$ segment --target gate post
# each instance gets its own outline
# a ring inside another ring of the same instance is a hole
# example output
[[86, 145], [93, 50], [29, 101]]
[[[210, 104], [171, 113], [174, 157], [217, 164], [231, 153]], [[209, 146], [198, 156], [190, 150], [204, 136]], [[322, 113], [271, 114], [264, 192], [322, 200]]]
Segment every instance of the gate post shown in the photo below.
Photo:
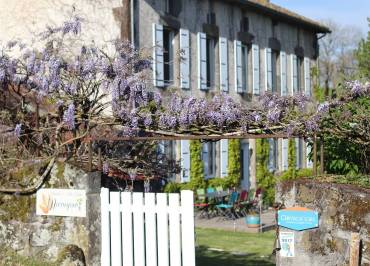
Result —
[[86, 184], [86, 224], [85, 224], [88, 236], [87, 235], [88, 242], [87, 249], [85, 252], [86, 265], [100, 265], [101, 239], [101, 204], [100, 200], [101, 180], [101, 172], [91, 172], [86, 175], [85, 186]]

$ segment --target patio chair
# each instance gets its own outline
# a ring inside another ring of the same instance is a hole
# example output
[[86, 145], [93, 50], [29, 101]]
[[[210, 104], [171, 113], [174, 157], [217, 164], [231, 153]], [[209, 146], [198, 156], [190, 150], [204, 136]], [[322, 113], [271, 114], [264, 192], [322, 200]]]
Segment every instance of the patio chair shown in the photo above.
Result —
[[238, 192], [234, 192], [236, 191], [232, 192], [230, 196], [227, 204], [220, 204], [216, 205], [216, 207], [224, 218], [229, 219], [236, 219], [237, 217], [234, 211], [234, 205], [238, 199]]
[[240, 196], [238, 200], [235, 205], [235, 211], [236, 215], [240, 218], [240, 217], [244, 217], [247, 215], [248, 199], [248, 193], [246, 190], [242, 190], [240, 194]]
[[207, 201], [206, 194], [204, 189], [198, 189], [197, 188], [196, 193], [197, 198], [195, 204], [194, 202], [194, 206], [199, 213], [199, 217], [205, 217], [209, 218], [208, 209], [209, 205]]

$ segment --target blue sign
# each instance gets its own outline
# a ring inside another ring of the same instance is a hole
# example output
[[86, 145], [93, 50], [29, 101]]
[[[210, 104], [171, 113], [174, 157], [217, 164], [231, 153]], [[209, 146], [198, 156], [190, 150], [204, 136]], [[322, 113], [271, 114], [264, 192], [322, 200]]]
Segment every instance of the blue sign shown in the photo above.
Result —
[[291, 229], [299, 231], [318, 227], [319, 225], [319, 219], [318, 212], [306, 208], [296, 207], [292, 207], [294, 208], [290, 208], [278, 211], [278, 225], [281, 226]]

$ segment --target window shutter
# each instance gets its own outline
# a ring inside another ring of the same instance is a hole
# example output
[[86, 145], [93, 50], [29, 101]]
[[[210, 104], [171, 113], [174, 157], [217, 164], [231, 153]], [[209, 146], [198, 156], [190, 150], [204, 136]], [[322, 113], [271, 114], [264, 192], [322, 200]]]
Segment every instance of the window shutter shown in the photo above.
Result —
[[252, 59], [253, 73], [252, 77], [253, 81], [253, 94], [258, 95], [260, 94], [260, 72], [259, 53], [259, 49], [258, 45], [254, 45], [256, 44], [252, 45]]
[[310, 59], [306, 57], [304, 59], [304, 76], [305, 84], [304, 82], [305, 88], [305, 93], [307, 96], [311, 96], [311, 85], [310, 68]]
[[163, 45], [163, 25], [155, 24], [153, 22], [153, 74], [154, 86], [159, 87], [164, 87], [164, 66]]
[[275, 146], [274, 139], [268, 139], [269, 145], [269, 156], [268, 167], [270, 172], [274, 171], [275, 169], [274, 160], [275, 162]]
[[266, 48], [265, 51], [265, 91], [272, 91], [272, 56], [272, 52], [271, 48]]
[[227, 92], [228, 90], [228, 85], [229, 81], [228, 76], [228, 41], [226, 38], [220, 37], [219, 40], [219, 44], [220, 44], [219, 48], [220, 66], [220, 84], [221, 90]]
[[220, 158], [221, 172], [221, 177], [226, 177], [228, 174], [228, 140], [226, 139], [222, 139], [220, 142], [220, 146], [221, 154]]
[[293, 54], [291, 56], [291, 72], [292, 90], [292, 95], [298, 92], [298, 77], [297, 60], [297, 56]]
[[307, 168], [313, 168], [313, 163], [311, 159], [309, 158], [309, 154], [310, 154], [312, 150], [312, 146], [308, 144], [310, 143], [308, 142], [306, 142], [306, 162]]
[[301, 164], [300, 160], [301, 156], [300, 155], [301, 151], [300, 146], [300, 140], [299, 138], [295, 138], [295, 145], [296, 161], [296, 169], [300, 169]]
[[204, 90], [208, 89], [207, 88], [207, 52], [206, 44], [207, 46], [206, 34], [204, 33], [199, 32], [197, 36], [198, 48], [198, 85], [199, 89]]
[[288, 169], [288, 143], [289, 143], [288, 139], [282, 139], [282, 170], [284, 171]]
[[190, 37], [189, 30], [185, 29], [180, 29], [180, 49], [181, 53], [180, 68], [180, 87], [183, 89], [190, 89]]
[[285, 96], [288, 94], [287, 81], [287, 60], [286, 53], [284, 52], [280, 52], [280, 60], [281, 68], [280, 66], [281, 72], [281, 96]]
[[204, 177], [207, 179], [209, 175], [209, 169], [208, 152], [208, 147], [209, 143], [203, 143], [202, 148], [202, 159], [204, 167]]
[[181, 182], [189, 182], [190, 180], [190, 145], [189, 140], [181, 140]]
[[234, 50], [235, 70], [235, 88], [236, 92], [241, 93], [243, 92], [242, 79], [242, 45], [240, 41], [235, 40], [234, 43]]

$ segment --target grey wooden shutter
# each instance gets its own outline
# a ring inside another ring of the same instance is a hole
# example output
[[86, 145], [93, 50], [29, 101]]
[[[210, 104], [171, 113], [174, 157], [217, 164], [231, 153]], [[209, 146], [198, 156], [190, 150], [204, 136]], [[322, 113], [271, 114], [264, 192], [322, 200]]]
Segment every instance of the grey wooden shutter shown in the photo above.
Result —
[[228, 73], [228, 41], [226, 38], [220, 37], [219, 40], [219, 47], [220, 67], [220, 86], [221, 90], [227, 92], [229, 88], [228, 87], [229, 82]]
[[208, 151], [208, 147], [209, 143], [203, 143], [202, 146], [202, 158], [204, 169], [204, 176], [206, 179], [208, 178], [210, 173], [209, 172], [209, 168]]
[[189, 140], [181, 140], [180, 146], [181, 152], [181, 182], [189, 182], [190, 180], [190, 144]]
[[265, 51], [265, 91], [272, 91], [272, 82], [273, 78], [272, 65], [272, 52], [271, 48], [266, 48]]
[[288, 94], [287, 81], [287, 60], [286, 53], [284, 52], [280, 52], [280, 62], [281, 68], [280, 66], [281, 72], [281, 96], [285, 96]]
[[294, 95], [297, 91], [298, 93], [298, 77], [297, 60], [297, 56], [293, 54], [291, 56], [291, 76], [292, 88], [292, 92]]
[[181, 53], [180, 68], [180, 87], [184, 89], [190, 89], [190, 35], [189, 30], [185, 29], [180, 29], [180, 49]]
[[258, 45], [254, 44], [252, 46], [252, 59], [253, 73], [252, 77], [253, 83], [253, 94], [258, 95], [260, 94], [260, 68], [259, 53], [259, 49]]
[[198, 47], [198, 85], [199, 89], [204, 90], [208, 89], [207, 88], [207, 43], [206, 34], [204, 33], [199, 32], [197, 36]]
[[284, 171], [288, 169], [288, 146], [289, 142], [288, 139], [282, 139], [282, 170]]
[[234, 53], [235, 79], [235, 91], [239, 93], [242, 93], [243, 91], [242, 77], [243, 73], [242, 72], [242, 45], [240, 41], [235, 40], [234, 43]]
[[153, 24], [153, 29], [152, 27], [153, 33], [153, 74], [154, 86], [159, 87], [163, 87], [164, 85], [164, 66], [163, 45], [163, 26], [158, 24]]
[[310, 68], [310, 59], [306, 57], [304, 59], [304, 78], [305, 84], [304, 82], [305, 88], [305, 95], [310, 96], [311, 96], [311, 85]]
[[222, 139], [220, 142], [220, 147], [221, 153], [220, 157], [221, 173], [221, 177], [226, 177], [228, 174], [228, 140], [226, 139]]

